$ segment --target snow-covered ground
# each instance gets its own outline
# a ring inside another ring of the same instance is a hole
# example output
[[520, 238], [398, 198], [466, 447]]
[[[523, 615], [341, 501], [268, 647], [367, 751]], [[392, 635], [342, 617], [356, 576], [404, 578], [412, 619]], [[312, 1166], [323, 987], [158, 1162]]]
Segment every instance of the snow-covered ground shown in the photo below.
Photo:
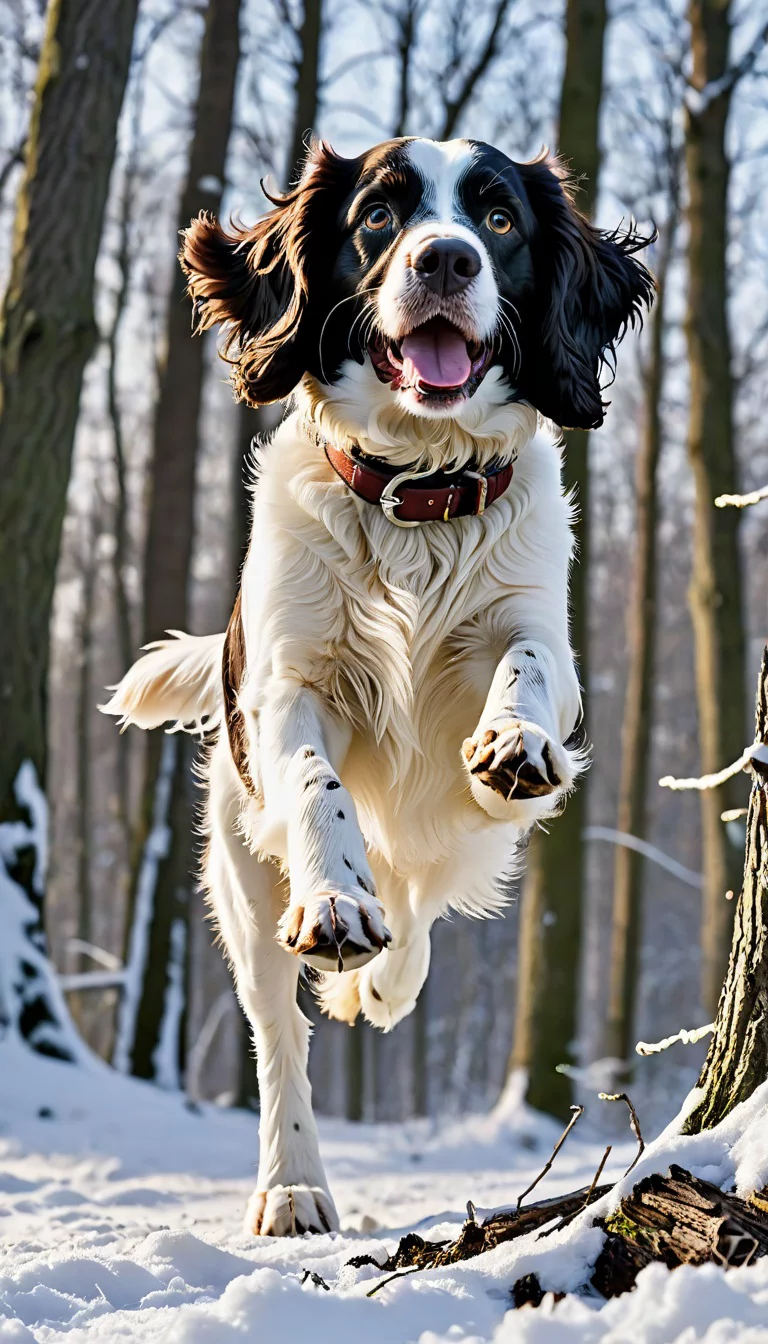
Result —
[[[357, 1126], [330, 1120], [321, 1125], [324, 1153], [343, 1228], [342, 1234], [292, 1240], [255, 1240], [241, 1232], [241, 1218], [254, 1181], [257, 1152], [256, 1118], [211, 1107], [190, 1111], [181, 1098], [111, 1073], [96, 1063], [77, 1068], [33, 1056], [11, 1038], [0, 1045], [0, 1344], [27, 1344], [66, 1338], [69, 1344], [166, 1341], [170, 1344], [289, 1344], [302, 1339], [339, 1344], [482, 1344], [590, 1344], [597, 1340], [623, 1344], [752, 1344], [768, 1341], [768, 1260], [727, 1274], [717, 1266], [669, 1272], [654, 1264], [641, 1275], [636, 1292], [607, 1304], [571, 1297], [538, 1310], [509, 1311], [511, 1284], [533, 1268], [546, 1288], [576, 1287], [600, 1247], [601, 1234], [586, 1222], [538, 1243], [533, 1234], [462, 1265], [400, 1277], [371, 1298], [365, 1296], [381, 1277], [374, 1268], [349, 1269], [345, 1262], [366, 1252], [382, 1261], [407, 1229], [435, 1239], [456, 1235], [470, 1197], [480, 1208], [510, 1204], [539, 1171], [558, 1129], [507, 1098], [495, 1114], [438, 1128], [422, 1122], [403, 1126]], [[676, 1159], [709, 1179], [745, 1190], [768, 1182], [768, 1084], [719, 1131], [690, 1141], [668, 1138], [648, 1151], [632, 1177]], [[532, 1199], [590, 1182], [603, 1149], [575, 1133]], [[634, 1152], [632, 1143], [614, 1147], [608, 1172], [618, 1176]]]

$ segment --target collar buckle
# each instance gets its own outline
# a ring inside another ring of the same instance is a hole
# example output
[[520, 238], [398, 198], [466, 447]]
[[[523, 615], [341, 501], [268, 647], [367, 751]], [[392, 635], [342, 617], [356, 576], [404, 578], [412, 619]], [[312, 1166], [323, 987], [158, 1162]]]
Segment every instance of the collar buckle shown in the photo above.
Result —
[[396, 516], [395, 509], [404, 501], [394, 493], [397, 488], [407, 482], [426, 478], [434, 475], [434, 469], [428, 469], [420, 472], [404, 471], [393, 477], [386, 485], [382, 491], [379, 502], [382, 509], [387, 519], [395, 525], [402, 528], [412, 528], [421, 526], [423, 522], [402, 520]]

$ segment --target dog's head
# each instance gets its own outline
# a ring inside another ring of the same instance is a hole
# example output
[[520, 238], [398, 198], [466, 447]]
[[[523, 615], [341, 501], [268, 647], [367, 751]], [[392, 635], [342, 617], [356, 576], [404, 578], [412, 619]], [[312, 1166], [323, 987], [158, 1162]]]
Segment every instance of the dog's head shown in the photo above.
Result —
[[480, 141], [392, 140], [353, 160], [340, 157], [323, 143], [313, 145], [301, 178], [254, 227], [224, 231], [212, 217], [201, 215], [185, 233], [182, 257], [200, 328], [224, 324], [238, 393], [254, 405], [286, 398], [307, 373], [330, 388], [342, 378], [350, 360], [366, 367], [404, 411], [431, 419], [458, 416], [493, 368], [505, 401], [528, 401], [546, 417], [565, 427], [596, 428], [604, 418], [599, 376], [616, 343], [652, 299], [653, 281], [634, 255], [650, 240], [633, 231], [608, 233], [596, 228], [576, 209], [564, 168], [551, 156], [520, 164]]

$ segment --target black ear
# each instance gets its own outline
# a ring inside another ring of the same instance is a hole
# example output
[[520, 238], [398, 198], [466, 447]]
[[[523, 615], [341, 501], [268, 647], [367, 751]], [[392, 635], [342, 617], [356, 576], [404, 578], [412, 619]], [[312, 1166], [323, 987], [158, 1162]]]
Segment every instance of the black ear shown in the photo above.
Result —
[[330, 251], [339, 205], [348, 191], [358, 161], [343, 159], [322, 142], [312, 146], [300, 181], [284, 195], [270, 196], [275, 208], [249, 229], [233, 224], [227, 232], [211, 215], [201, 214], [184, 233], [180, 260], [195, 307], [196, 329], [201, 332], [219, 323], [225, 332], [224, 354], [233, 364], [233, 380], [238, 396], [256, 406], [287, 398], [313, 362], [318, 313], [323, 312], [330, 279]]
[[614, 349], [629, 325], [641, 324], [643, 307], [649, 308], [654, 296], [654, 281], [645, 267], [634, 256], [654, 239], [655, 233], [644, 237], [631, 226], [626, 230], [609, 233], [593, 226], [575, 207], [567, 172], [557, 159], [547, 157], [518, 167], [538, 226], [532, 244], [535, 289], [531, 332], [527, 342], [520, 392], [546, 417], [563, 427], [589, 429], [601, 426], [606, 406], [601, 397], [600, 376], [605, 366], [611, 367]]

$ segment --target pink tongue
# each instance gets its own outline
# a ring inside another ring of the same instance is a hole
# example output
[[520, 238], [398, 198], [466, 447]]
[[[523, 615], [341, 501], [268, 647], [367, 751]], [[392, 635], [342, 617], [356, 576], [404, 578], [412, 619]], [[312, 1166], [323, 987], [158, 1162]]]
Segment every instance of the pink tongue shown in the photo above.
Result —
[[471, 364], [465, 340], [458, 331], [448, 326], [433, 328], [419, 329], [402, 339], [401, 352], [403, 360], [403, 383], [410, 384], [420, 382], [441, 388], [459, 387], [468, 380], [471, 372]]

